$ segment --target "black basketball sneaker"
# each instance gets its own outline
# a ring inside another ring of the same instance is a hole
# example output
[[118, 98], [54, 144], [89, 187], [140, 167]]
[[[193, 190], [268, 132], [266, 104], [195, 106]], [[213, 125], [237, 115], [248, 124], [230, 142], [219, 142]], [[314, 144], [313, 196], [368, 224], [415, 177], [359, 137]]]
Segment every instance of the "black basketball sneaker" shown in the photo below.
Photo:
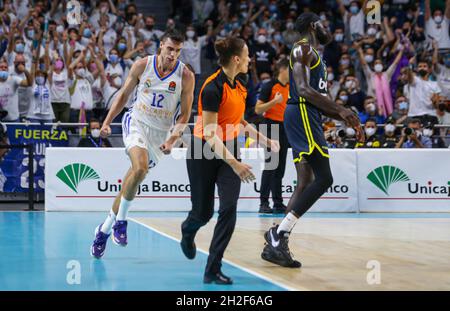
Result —
[[294, 268], [301, 268], [301, 263], [293, 258], [288, 246], [289, 233], [286, 232], [280, 236], [277, 232], [278, 224], [267, 231], [264, 236], [267, 243], [261, 255], [261, 258], [272, 263], [285, 267]]

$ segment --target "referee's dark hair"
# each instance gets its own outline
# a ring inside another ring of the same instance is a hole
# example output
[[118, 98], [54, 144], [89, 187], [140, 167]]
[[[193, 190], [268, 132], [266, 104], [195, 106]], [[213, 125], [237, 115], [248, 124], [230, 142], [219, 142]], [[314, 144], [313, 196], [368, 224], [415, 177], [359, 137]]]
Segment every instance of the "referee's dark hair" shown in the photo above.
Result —
[[289, 66], [289, 60], [287, 58], [283, 58], [276, 62], [275, 66], [274, 75], [277, 76], [278, 76], [279, 72], [282, 68], [288, 68]]
[[237, 56], [241, 55], [243, 49], [246, 43], [243, 39], [235, 37], [226, 37], [228, 38], [221, 39], [216, 41], [214, 46], [217, 53], [219, 57], [219, 64], [222, 66], [227, 66], [230, 62], [233, 56]]
[[302, 35], [306, 34], [310, 31], [311, 23], [313, 23], [321, 19], [320, 18], [317, 14], [316, 14], [312, 12], [305, 12], [300, 15], [297, 19], [295, 23], [295, 30], [299, 32]]

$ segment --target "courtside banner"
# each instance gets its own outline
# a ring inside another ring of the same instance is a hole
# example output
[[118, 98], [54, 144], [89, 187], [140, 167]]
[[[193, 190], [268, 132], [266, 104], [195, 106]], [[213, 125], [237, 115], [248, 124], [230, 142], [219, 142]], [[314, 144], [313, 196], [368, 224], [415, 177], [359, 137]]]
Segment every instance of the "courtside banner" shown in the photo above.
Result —
[[385, 150], [365, 150], [359, 149], [357, 153], [358, 165], [358, 182], [359, 204], [361, 212], [450, 212], [450, 150], [443, 149]]
[[[129, 160], [125, 153], [123, 148], [47, 148], [45, 172], [46, 179], [45, 200], [45, 207], [47, 211], [106, 211], [110, 210], [112, 202], [121, 189], [124, 177], [130, 165]], [[135, 211], [189, 211], [191, 207], [190, 196], [190, 189], [185, 160], [186, 150], [175, 148], [170, 156], [165, 156], [155, 168], [150, 169], [149, 174], [140, 186], [132, 208]], [[356, 152], [349, 150], [331, 150], [331, 165], [334, 177], [334, 183], [311, 210], [320, 212], [357, 212], [356, 161]], [[264, 165], [264, 152], [260, 149], [242, 149], [242, 157], [244, 162], [252, 166], [257, 180], [249, 185], [242, 183], [238, 211], [257, 211], [259, 207], [259, 196], [261, 176]], [[286, 205], [296, 186], [296, 171], [289, 151], [285, 177], [283, 181], [283, 195]], [[219, 203], [216, 198], [216, 210]]]

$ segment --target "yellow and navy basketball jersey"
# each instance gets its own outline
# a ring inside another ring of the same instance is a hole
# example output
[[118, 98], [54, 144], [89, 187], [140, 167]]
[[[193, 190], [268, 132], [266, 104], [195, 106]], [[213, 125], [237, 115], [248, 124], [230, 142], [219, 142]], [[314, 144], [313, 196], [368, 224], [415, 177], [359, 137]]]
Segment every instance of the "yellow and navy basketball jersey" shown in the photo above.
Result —
[[[316, 50], [311, 46], [311, 53], [315, 53], [317, 57], [317, 61], [310, 68], [310, 79], [309, 83], [311, 87], [317, 91], [327, 97], [327, 70], [326, 65]], [[306, 102], [305, 100], [296, 88], [295, 83], [290, 83], [289, 97], [288, 104], [296, 104], [296, 105], [300, 102]], [[290, 59], [290, 64], [289, 73], [290, 81], [294, 81], [292, 69], [293, 69], [292, 54], [291, 52]]]
[[[307, 101], [297, 89], [295, 83], [293, 72], [293, 61], [291, 52], [289, 73], [290, 79], [289, 97], [284, 117], [284, 125], [286, 130], [286, 134], [293, 151], [294, 162], [300, 162], [304, 155], [310, 155], [316, 148], [322, 156], [329, 157], [327, 143], [324, 137], [322, 125], [322, 113], [317, 107]], [[327, 76], [326, 65], [315, 49], [311, 46], [310, 53], [315, 53], [317, 57], [315, 63], [310, 66], [310, 79], [309, 83], [311, 87], [324, 96], [327, 96]], [[298, 43], [306, 42], [306, 40]]]

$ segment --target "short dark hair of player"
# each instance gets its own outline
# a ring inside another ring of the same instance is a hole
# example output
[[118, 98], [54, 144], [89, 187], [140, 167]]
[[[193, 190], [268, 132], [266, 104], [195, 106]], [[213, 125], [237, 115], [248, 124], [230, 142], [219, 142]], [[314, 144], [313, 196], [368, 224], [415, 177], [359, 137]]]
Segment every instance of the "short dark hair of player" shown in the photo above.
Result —
[[168, 30], [162, 35], [161, 40], [163, 42], [168, 39], [171, 39], [173, 42], [178, 43], [183, 43], [185, 40], [185, 38], [183, 34], [177, 30], [175, 29], [171, 29], [169, 30]]
[[243, 39], [235, 37], [228, 37], [223, 39], [217, 40], [215, 43], [215, 49], [219, 57], [219, 64], [222, 66], [227, 66], [230, 62], [233, 56], [240, 56], [244, 47], [246, 43]]
[[302, 35], [309, 33], [311, 25], [311, 24], [320, 20], [320, 17], [316, 14], [312, 12], [305, 12], [300, 15], [297, 19], [295, 23], [295, 30], [299, 32]]

